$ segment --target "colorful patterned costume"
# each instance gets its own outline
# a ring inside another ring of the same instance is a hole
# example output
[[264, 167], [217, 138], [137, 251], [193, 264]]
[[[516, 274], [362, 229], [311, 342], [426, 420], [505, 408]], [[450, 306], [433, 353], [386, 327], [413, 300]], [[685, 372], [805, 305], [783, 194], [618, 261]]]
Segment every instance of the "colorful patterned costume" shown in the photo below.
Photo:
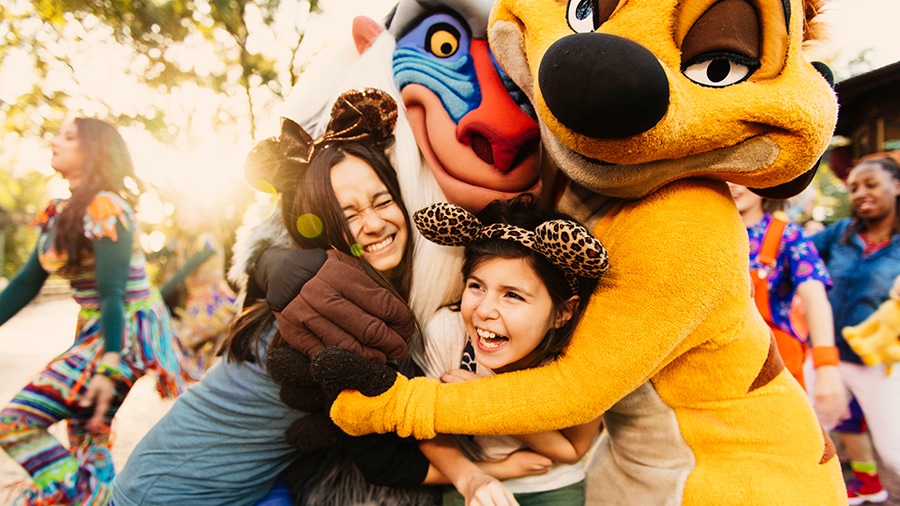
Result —
[[[94, 245], [94, 250], [85, 254], [78, 267], [66, 267], [67, 255], [53, 247], [54, 229], [59, 213], [68, 205], [68, 200], [55, 200], [32, 222], [42, 230], [35, 251], [27, 264], [0, 296], [0, 325], [36, 296], [50, 272], [69, 280], [75, 301], [80, 305], [74, 344], [48, 364], [0, 413], [0, 445], [34, 478], [35, 488], [29, 491], [33, 498], [74, 500], [78, 504], [104, 504], [114, 472], [111, 456], [111, 421], [135, 381], [149, 371], [158, 375], [157, 389], [162, 397], [175, 397], [197, 378], [196, 372], [183, 366], [184, 353], [172, 334], [170, 316], [157, 291], [150, 285], [145, 268], [146, 259], [135, 240], [129, 246], [118, 242], [120, 235], [133, 236], [136, 225], [133, 211], [125, 201], [112, 192], [99, 192], [85, 211], [84, 234]], [[102, 429], [90, 431], [85, 426], [95, 408], [78, 406], [102, 354], [119, 348], [123, 378], [116, 383], [116, 392]], [[124, 301], [121, 340], [104, 335], [100, 308], [109, 293], [102, 288], [95, 265], [96, 251], [100, 243], [108, 251], [119, 251], [111, 258], [122, 263], [103, 260], [100, 264], [104, 271], [119, 269], [116, 274], [122, 277], [128, 252], [123, 248], [130, 246], [127, 279], [120, 295]], [[48, 426], [67, 419], [70, 450], [66, 448], [47, 431]]]
[[198, 370], [206, 370], [211, 366], [220, 345], [226, 336], [229, 324], [238, 312], [237, 297], [225, 279], [225, 261], [221, 243], [213, 233], [203, 233], [194, 239], [185, 252], [185, 257], [190, 260], [197, 258], [201, 260], [200, 264], [192, 268], [183, 278], [186, 295], [184, 307], [175, 309], [176, 319], [175, 323], [176, 335], [184, 347], [194, 352], [188, 356]]
[[821, 282], [825, 287], [832, 287], [831, 279], [816, 249], [799, 224], [782, 220], [767, 212], [759, 222], [747, 228], [749, 238], [751, 279], [754, 284], [754, 300], [764, 319], [772, 330], [781, 356], [789, 371], [805, 389], [803, 364], [809, 349], [808, 330], [804, 316], [797, 304], [797, 287], [809, 280]]

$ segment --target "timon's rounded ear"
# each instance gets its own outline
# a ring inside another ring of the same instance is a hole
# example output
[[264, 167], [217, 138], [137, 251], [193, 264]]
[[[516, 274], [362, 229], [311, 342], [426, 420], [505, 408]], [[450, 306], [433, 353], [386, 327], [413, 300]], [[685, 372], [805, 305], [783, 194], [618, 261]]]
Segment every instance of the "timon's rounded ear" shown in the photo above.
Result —
[[823, 62], [815, 61], [811, 63], [814, 68], [822, 75], [832, 88], [834, 88], [834, 75], [832, 71], [828, 65]]
[[[812, 180], [821, 161], [821, 156], [816, 162], [811, 169], [793, 180], [771, 188], [748, 188], [754, 193], [764, 198], [777, 199], [785, 199], [795, 196], [804, 190]], [[832, 88], [834, 88], [834, 76], [829, 66], [822, 62], [816, 61], [811, 63], [814, 68], [819, 72]]]

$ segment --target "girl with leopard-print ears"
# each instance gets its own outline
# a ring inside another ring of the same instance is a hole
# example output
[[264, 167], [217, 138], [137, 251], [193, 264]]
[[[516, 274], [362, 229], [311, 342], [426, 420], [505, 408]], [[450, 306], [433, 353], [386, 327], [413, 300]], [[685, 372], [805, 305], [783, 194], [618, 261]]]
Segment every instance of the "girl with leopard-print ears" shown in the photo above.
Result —
[[[415, 223], [424, 237], [441, 245], [464, 246], [464, 290], [459, 304], [441, 310], [424, 330], [425, 352], [422, 367], [427, 376], [446, 382], [457, 382], [544, 365], [563, 353], [586, 302], [608, 264], [606, 251], [596, 238], [568, 216], [538, 208], [530, 194], [507, 201], [494, 201], [476, 216], [452, 204], [438, 203], [416, 212]], [[444, 504], [538, 504], [584, 505], [585, 468], [582, 462], [602, 423], [599, 417], [583, 425], [530, 435], [459, 437], [443, 434], [419, 445], [434, 466], [444, 473], [455, 485], [444, 492]], [[541, 455], [533, 462], [534, 475], [499, 482], [481, 471], [474, 461], [500, 460], [526, 447]]]

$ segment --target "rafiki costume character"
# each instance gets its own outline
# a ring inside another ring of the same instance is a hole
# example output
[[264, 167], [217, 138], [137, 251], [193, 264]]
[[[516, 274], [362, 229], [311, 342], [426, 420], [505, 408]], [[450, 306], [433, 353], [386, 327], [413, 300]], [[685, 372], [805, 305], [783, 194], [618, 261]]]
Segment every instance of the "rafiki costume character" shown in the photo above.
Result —
[[[495, 63], [488, 49], [486, 31], [492, 0], [400, 0], [386, 20], [386, 26], [366, 17], [354, 18], [351, 32], [318, 54], [306, 69], [284, 105], [281, 115], [301, 125], [315, 137], [323, 132], [335, 99], [346, 90], [371, 86], [386, 91], [399, 103], [395, 146], [391, 154], [407, 207], [412, 211], [442, 200], [457, 204], [474, 213], [496, 198], [510, 198], [522, 192], [540, 193], [553, 185], [543, 183], [555, 176], [553, 169], [544, 174], [539, 139], [539, 128], [527, 99]], [[411, 306], [419, 319], [426, 322], [437, 308], [455, 301], [462, 289], [458, 274], [461, 264], [461, 251], [416, 239]], [[243, 287], [249, 282], [247, 272], [254, 268], [260, 252], [273, 244], [291, 248], [291, 241], [270, 201], [252, 208], [238, 235], [234, 263], [229, 271], [229, 279]]]
[[[477, 213], [487, 202], [525, 192], [540, 193], [544, 186], [538, 124], [524, 95], [499, 68], [488, 51], [486, 32], [491, 0], [400, 0], [384, 26], [368, 18], [355, 18], [351, 34], [319, 53], [307, 68], [282, 109], [283, 118], [297, 123], [316, 138], [325, 129], [336, 97], [349, 89], [372, 87], [386, 91], [404, 106], [398, 108], [394, 147], [389, 151], [408, 209], [414, 210], [436, 202], [449, 201]], [[249, 300], [266, 298], [283, 319], [280, 329], [285, 333], [290, 322], [302, 328], [304, 315], [291, 314], [288, 305], [300, 289], [299, 285], [273, 290], [254, 279], [263, 253], [273, 247], [295, 248], [273, 201], [267, 198], [251, 208], [239, 231], [229, 277]], [[409, 300], [419, 320], [425, 323], [437, 308], [457, 299], [462, 287], [460, 278], [461, 249], [440, 246], [420, 238], [415, 241], [413, 283]], [[281, 397], [288, 405], [311, 412], [322, 397], [308, 378], [308, 359], [287, 346], [271, 350], [267, 361], [271, 376], [282, 385]], [[300, 485], [307, 489], [294, 492], [313, 502], [325, 496], [334, 504], [350, 504], [350, 500], [380, 504], [402, 504], [397, 492], [368, 488], [358, 480], [316, 475]], [[288, 430], [287, 441], [302, 451], [332, 444], [334, 434], [308, 415]], [[298, 458], [299, 467], [305, 463], [327, 474], [330, 463]], [[287, 272], [273, 277], [290, 285], [298, 274]], [[417, 500], [413, 489], [404, 500]], [[283, 120], [282, 126], [291, 129], [291, 123]], [[304, 266], [313, 273], [319, 266]], [[272, 292], [291, 294], [286, 299]]]
[[[809, 28], [823, 2], [791, 0], [499, 0], [492, 12], [488, 38], [499, 62], [531, 100], [537, 112], [546, 150], [571, 181], [558, 206], [584, 221], [607, 248], [612, 265], [591, 300], [568, 349], [559, 360], [539, 368], [464, 383], [443, 384], [431, 379], [392, 375], [386, 393], [372, 397], [344, 390], [332, 406], [332, 419], [350, 434], [392, 431], [425, 439], [440, 434], [518, 434], [565, 428], [604, 414], [605, 431], [591, 471], [588, 504], [846, 504], [845, 490], [832, 443], [819, 424], [803, 390], [783, 367], [765, 323], [753, 305], [749, 278], [747, 236], [725, 182], [733, 181], [772, 196], [786, 196], [804, 187], [836, 124], [837, 101], [825, 77], [804, 57], [804, 42], [816, 35]], [[354, 358], [329, 348], [313, 359], [313, 375], [339, 389]]]

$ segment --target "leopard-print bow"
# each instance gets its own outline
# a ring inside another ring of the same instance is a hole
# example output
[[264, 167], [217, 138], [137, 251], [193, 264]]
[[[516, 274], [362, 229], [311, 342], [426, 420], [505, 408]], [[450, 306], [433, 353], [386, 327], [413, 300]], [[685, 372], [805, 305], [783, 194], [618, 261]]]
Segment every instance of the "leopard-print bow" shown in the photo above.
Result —
[[387, 92], [373, 88], [348, 90], [339, 96], [331, 111], [331, 118], [323, 135], [314, 140], [300, 125], [288, 118], [282, 118], [280, 135], [260, 141], [250, 152], [245, 163], [245, 177], [251, 186], [262, 191], [281, 192], [293, 189], [302, 172], [318, 151], [335, 143], [366, 140], [377, 146], [386, 148], [392, 140], [392, 134], [397, 118], [397, 104]]
[[564, 272], [573, 292], [577, 293], [577, 277], [598, 278], [609, 268], [608, 254], [602, 244], [585, 227], [571, 220], [553, 220], [542, 223], [533, 231], [503, 223], [496, 223], [485, 226], [472, 214], [460, 207], [449, 203], [436, 203], [415, 212], [414, 221], [423, 237], [440, 245], [453, 246], [462, 246], [474, 240], [491, 239], [514, 241], [541, 254]]

